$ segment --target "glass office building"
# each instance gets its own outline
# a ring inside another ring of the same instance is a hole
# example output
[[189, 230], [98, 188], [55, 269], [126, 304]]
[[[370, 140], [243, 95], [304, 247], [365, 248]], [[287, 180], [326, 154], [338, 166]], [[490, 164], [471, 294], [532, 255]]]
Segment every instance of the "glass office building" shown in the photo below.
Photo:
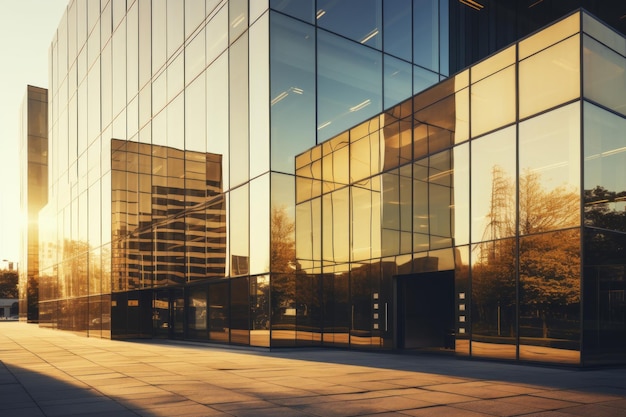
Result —
[[[624, 298], [624, 142], [619, 133], [624, 124], [625, 37], [584, 12], [564, 11], [557, 0], [521, 7], [518, 2], [425, 0], [211, 1], [72, 0], [50, 48], [50, 181], [48, 205], [40, 212], [41, 240], [40, 263], [40, 324], [104, 338], [162, 337], [256, 346], [336, 346], [365, 349], [442, 350], [462, 355], [575, 364], [622, 361], [626, 337]], [[623, 32], [620, 10], [581, 0], [582, 4]], [[526, 38], [546, 23], [533, 15], [568, 17]]]

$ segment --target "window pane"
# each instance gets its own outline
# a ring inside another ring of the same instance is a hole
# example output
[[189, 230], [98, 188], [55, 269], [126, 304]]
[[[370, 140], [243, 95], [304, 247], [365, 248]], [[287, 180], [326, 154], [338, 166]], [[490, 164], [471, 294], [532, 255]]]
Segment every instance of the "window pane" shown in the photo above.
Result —
[[580, 53], [580, 36], [574, 36], [519, 63], [520, 118], [524, 118], [539, 112], [580, 96]]
[[382, 47], [381, 25], [382, 11], [381, 0], [344, 0], [340, 1], [330, 0], [318, 0], [316, 16], [318, 26], [336, 33], [363, 44], [379, 49]]
[[318, 38], [318, 142], [325, 140], [366, 119], [382, 111], [382, 54], [378, 52], [319, 30]]
[[520, 234], [529, 234], [579, 225], [580, 219], [580, 103], [570, 105], [528, 120], [519, 124], [519, 183], [519, 198]]
[[[184, 22], [185, 18], [184, 13], [184, 2], [178, 2], [166, 1], [167, 41], [167, 58], [169, 59], [179, 47], [183, 44], [184, 38]], [[153, 33], [159, 30], [153, 30]]]
[[471, 128], [472, 136], [474, 137], [505, 125], [514, 122], [516, 117], [515, 66], [511, 66], [476, 83], [471, 86], [471, 115], [472, 121]]
[[438, 72], [439, 68], [439, 0], [414, 0], [413, 15], [413, 62], [416, 64], [431, 70]]
[[323, 260], [333, 263], [347, 262], [349, 258], [349, 199], [348, 188], [347, 187], [329, 194], [323, 196], [323, 224], [322, 235], [324, 239], [323, 248]]
[[228, 281], [209, 285], [209, 339], [212, 340], [224, 342], [229, 342], [229, 335], [230, 319], [229, 314], [230, 308], [229, 285]]
[[471, 145], [471, 210], [472, 216], [471, 229], [472, 242], [491, 240], [515, 235], [515, 194], [516, 158], [515, 127], [510, 127], [473, 141]]
[[230, 313], [231, 319], [230, 321], [231, 343], [248, 345], [250, 342], [250, 301], [249, 292], [250, 286], [249, 281], [249, 277], [240, 277], [230, 281], [231, 288], [230, 293], [231, 302], [230, 303]]
[[248, 0], [230, 0], [228, 4], [229, 12], [229, 33], [230, 43], [233, 43], [248, 27]]
[[270, 46], [271, 90], [270, 94], [271, 106], [271, 168], [281, 172], [292, 173], [294, 169], [293, 156], [315, 145], [315, 137], [305, 132], [315, 132], [315, 51], [314, 28], [277, 14], [273, 13], [271, 17]]
[[189, 288], [187, 298], [187, 325], [188, 337], [195, 339], [208, 339], [207, 313], [207, 307], [208, 287], [204, 286], [198, 286]]
[[213, 62], [227, 47], [228, 43], [228, 7], [224, 6], [218, 12], [209, 22], [206, 27], [206, 63], [209, 64]]
[[[515, 269], [517, 247], [515, 239], [500, 240], [485, 242], [472, 246], [471, 275], [471, 308], [472, 330], [471, 352], [473, 356], [484, 356], [495, 358], [516, 359], [516, 273]], [[460, 303], [459, 310], [467, 312], [468, 305]]]
[[384, 61], [385, 65], [384, 70], [384, 108], [389, 108], [410, 97], [412, 90], [412, 64], [389, 56], [385, 56]]
[[187, 38], [199, 25], [203, 20], [205, 16], [205, 0], [185, 0], [185, 38]]
[[439, 76], [438, 74], [418, 66], [413, 66], [413, 94], [416, 94], [436, 84], [439, 80]]
[[626, 115], [626, 76], [626, 58], [616, 53], [590, 38], [586, 36], [584, 38], [584, 50], [583, 54], [584, 60], [584, 96], [620, 113]]
[[270, 192], [269, 173], [250, 182], [250, 202], [254, 209], [250, 211], [250, 235], [253, 237], [254, 243], [250, 249], [250, 274], [256, 274], [270, 272], [270, 212], [270, 203], [269, 198]]
[[283, 13], [305, 21], [312, 24], [314, 20], [314, 0], [270, 0], [270, 7]]
[[469, 243], [469, 221], [470, 195], [469, 191], [470, 187], [469, 162], [469, 144], [464, 144], [453, 149], [453, 162], [454, 162], [452, 175], [454, 199], [453, 202], [454, 218], [453, 235], [455, 245], [463, 245]]
[[242, 275], [247, 275], [249, 272], [249, 204], [248, 185], [246, 185], [231, 191], [230, 196], [230, 232], [229, 236], [231, 259], [231, 276]]
[[411, 61], [412, 57], [412, 40], [411, 36], [412, 24], [412, 4], [411, 0], [399, 0], [395, 1], [387, 1], [383, 3], [384, 29], [384, 52], [406, 60]]
[[249, 131], [248, 126], [249, 120], [248, 113], [249, 109], [248, 104], [248, 85], [249, 81], [248, 72], [248, 35], [245, 34], [229, 48], [229, 53], [230, 127], [230, 141], [231, 185], [237, 185], [249, 180]]
[[185, 84], [192, 82], [197, 75], [205, 69], [205, 35], [204, 30], [201, 30], [187, 45], [185, 49]]
[[265, 15], [250, 28], [249, 68], [250, 88], [249, 94], [250, 118], [250, 178], [255, 177], [268, 171], [270, 167], [269, 112], [270, 101], [268, 84], [269, 76], [269, 17]]
[[229, 125], [228, 111], [229, 93], [228, 83], [224, 81], [228, 79], [228, 57], [225, 53], [207, 69], [206, 73], [207, 89], [206, 97], [207, 113], [207, 127], [206, 148], [208, 152], [221, 156], [221, 170], [222, 186], [224, 190], [229, 189], [229, 149], [228, 145]]
[[269, 321], [270, 315], [270, 295], [269, 276], [263, 276], [251, 277], [250, 282], [250, 292], [251, 320], [250, 345], [257, 346], [269, 347], [270, 343]]
[[576, 13], [571, 16], [524, 40], [519, 45], [519, 59], [523, 59], [575, 33], [579, 32], [580, 28], [580, 13]]
[[520, 359], [535, 361], [557, 361], [563, 363], [580, 363], [580, 231], [576, 229], [562, 232], [543, 234], [520, 239], [519, 255], [520, 275]]
[[199, 77], [185, 89], [185, 149], [198, 152], [206, 152], [206, 102], [205, 79], [204, 75]]
[[626, 209], [626, 145], [624, 141], [624, 132], [626, 132], [626, 119], [585, 102], [584, 107], [584, 176], [585, 220], [586, 225], [600, 228], [626, 232], [626, 224], [623, 220]]

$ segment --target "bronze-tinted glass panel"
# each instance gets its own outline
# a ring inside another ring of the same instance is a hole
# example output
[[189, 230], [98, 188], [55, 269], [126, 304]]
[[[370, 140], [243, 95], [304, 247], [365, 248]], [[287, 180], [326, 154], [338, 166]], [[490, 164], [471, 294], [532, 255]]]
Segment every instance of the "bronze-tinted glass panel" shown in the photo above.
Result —
[[580, 224], [580, 104], [575, 103], [520, 123], [519, 132], [519, 233], [523, 235], [576, 226]]
[[249, 196], [248, 185], [245, 185], [230, 192], [230, 240], [230, 275], [232, 276], [249, 274]]
[[505, 126], [515, 121], [516, 117], [516, 75], [515, 66], [510, 66], [473, 84], [470, 91], [471, 101], [471, 135], [474, 137], [495, 129]]
[[516, 226], [515, 190], [516, 144], [516, 134], [514, 126], [490, 134], [471, 143], [471, 213], [472, 217], [471, 230], [472, 242], [496, 239], [515, 235]]
[[209, 336], [210, 340], [222, 342], [229, 342], [230, 315], [230, 307], [229, 303], [230, 299], [229, 292], [229, 286], [228, 282], [220, 282], [209, 285]]
[[250, 345], [255, 346], [270, 347], [270, 280], [268, 275], [263, 276], [250, 277], [250, 307], [251, 311], [250, 324]]
[[574, 36], [532, 56], [519, 63], [519, 117], [524, 118], [576, 98], [580, 96], [580, 36]]
[[294, 346], [296, 342], [296, 276], [292, 273], [273, 273], [270, 278], [271, 292], [271, 346]]
[[520, 315], [519, 319], [520, 355], [521, 360], [558, 362], [563, 363], [580, 363], [580, 252], [580, 230], [574, 229], [560, 232], [547, 233], [521, 238], [519, 245], [519, 303]]
[[[516, 328], [517, 312], [516, 289], [516, 260], [517, 246], [515, 238], [493, 241], [488, 241], [472, 246], [471, 277], [471, 313], [472, 323], [471, 350], [472, 356], [484, 356], [493, 358], [510, 359], [516, 359], [517, 333]], [[457, 307], [460, 312], [469, 310], [470, 303], [458, 303]]]
[[230, 280], [231, 289], [230, 290], [230, 330], [231, 336], [230, 341], [231, 343], [248, 345], [250, 342], [250, 312], [251, 310], [249, 292], [250, 286], [249, 281], [250, 277], [241, 277]]

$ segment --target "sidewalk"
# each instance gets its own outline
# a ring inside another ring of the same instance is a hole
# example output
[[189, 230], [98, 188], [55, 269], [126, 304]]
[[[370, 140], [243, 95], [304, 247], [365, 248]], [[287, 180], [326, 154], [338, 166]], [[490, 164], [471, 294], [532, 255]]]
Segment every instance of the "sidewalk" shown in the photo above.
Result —
[[125, 342], [88, 338], [65, 332], [39, 328], [31, 324], [9, 322], [0, 324], [0, 417], [61, 416], [147, 416], [325, 416], [530, 416], [553, 417], [584, 416], [626, 416], [626, 369], [579, 370], [462, 360], [444, 356], [374, 353], [329, 349], [292, 349], [276, 352], [222, 348], [209, 345], [160, 341]]

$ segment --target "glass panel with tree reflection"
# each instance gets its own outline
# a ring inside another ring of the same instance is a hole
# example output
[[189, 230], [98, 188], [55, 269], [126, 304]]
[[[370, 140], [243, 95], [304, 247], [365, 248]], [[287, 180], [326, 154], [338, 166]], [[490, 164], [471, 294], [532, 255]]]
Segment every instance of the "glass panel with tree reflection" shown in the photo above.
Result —
[[[471, 274], [471, 292], [472, 336], [471, 347], [472, 355], [496, 358], [516, 359], [516, 328], [516, 259], [517, 245], [515, 239], [500, 240], [483, 242], [472, 247]], [[468, 308], [459, 306], [459, 311]]]
[[472, 142], [471, 147], [471, 211], [472, 215], [471, 232], [472, 242], [495, 239], [515, 235], [516, 210], [515, 205], [515, 175], [516, 159], [515, 128], [511, 127], [496, 132]]
[[584, 184], [585, 226], [626, 232], [626, 145], [623, 140], [626, 129], [626, 119], [585, 102], [584, 107]]
[[579, 211], [580, 193], [580, 104], [578, 102], [525, 121], [519, 125], [519, 162], [520, 166], [519, 197], [520, 235], [528, 234], [570, 227], [579, 225], [580, 219]]
[[520, 360], [547, 361], [565, 363], [579, 363], [580, 359], [580, 235], [579, 228], [553, 233], [547, 233], [521, 238], [519, 250], [520, 286], [520, 316], [519, 320], [520, 344]]

